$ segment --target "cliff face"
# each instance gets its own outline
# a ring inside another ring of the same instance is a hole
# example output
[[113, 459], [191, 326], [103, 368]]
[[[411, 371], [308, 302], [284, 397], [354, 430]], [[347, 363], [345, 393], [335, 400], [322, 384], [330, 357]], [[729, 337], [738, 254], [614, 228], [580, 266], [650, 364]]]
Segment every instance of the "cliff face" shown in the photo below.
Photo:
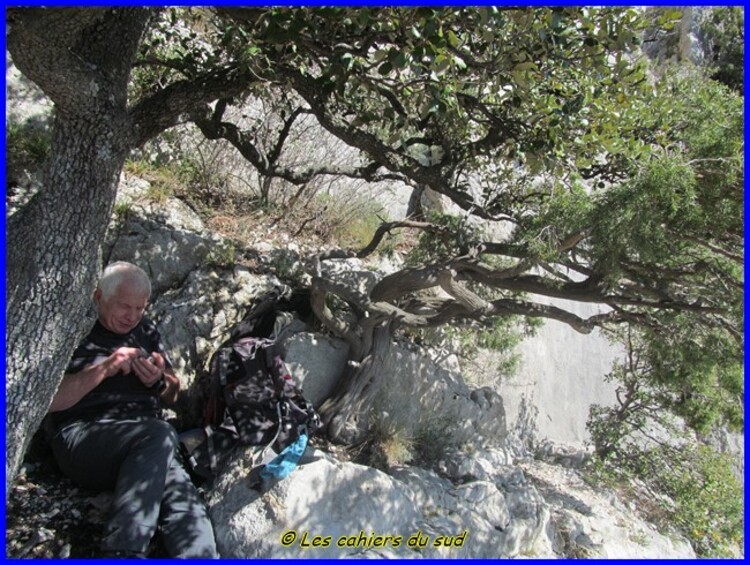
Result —
[[[584, 444], [589, 437], [586, 428], [590, 405], [609, 405], [615, 402], [615, 385], [604, 380], [613, 363], [624, 354], [620, 347], [612, 344], [597, 330], [587, 335], [579, 334], [566, 325], [555, 321], [547, 321], [535, 334], [520, 343], [517, 349], [520, 358], [519, 367], [513, 375], [500, 379], [498, 390], [505, 403], [509, 429], [514, 429], [531, 441], [551, 440], [557, 442]], [[599, 312], [592, 305], [566, 302], [565, 309], [586, 318]], [[492, 366], [492, 353], [486, 353], [485, 366]]]

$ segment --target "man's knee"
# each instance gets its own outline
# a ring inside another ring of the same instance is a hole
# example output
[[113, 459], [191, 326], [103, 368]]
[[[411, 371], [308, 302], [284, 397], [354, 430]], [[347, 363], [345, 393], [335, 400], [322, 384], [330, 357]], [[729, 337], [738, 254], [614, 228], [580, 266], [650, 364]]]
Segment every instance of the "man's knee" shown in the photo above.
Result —
[[142, 438], [166, 447], [170, 447], [174, 449], [178, 444], [178, 435], [174, 427], [170, 424], [162, 420], [153, 419], [145, 421], [144, 425]]
[[164, 421], [155, 419], [139, 422], [136, 432], [135, 442], [131, 446], [131, 453], [137, 453], [141, 454], [147, 458], [154, 458], [154, 463], [162, 459], [165, 463], [171, 461], [177, 451], [178, 441], [178, 436], [176, 430], [168, 423]]

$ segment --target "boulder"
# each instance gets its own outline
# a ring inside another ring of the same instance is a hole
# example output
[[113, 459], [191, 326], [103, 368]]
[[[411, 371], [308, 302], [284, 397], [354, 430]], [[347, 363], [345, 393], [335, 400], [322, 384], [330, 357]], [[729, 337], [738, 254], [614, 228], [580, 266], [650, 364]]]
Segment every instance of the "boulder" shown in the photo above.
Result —
[[387, 473], [354, 463], [335, 459], [332, 455], [316, 450], [289, 476], [262, 495], [248, 487], [249, 453], [237, 453], [224, 474], [208, 489], [207, 500], [216, 531], [219, 550], [224, 558], [349, 558], [353, 557], [444, 558], [557, 557], [658, 558], [692, 558], [696, 557], [685, 540], [663, 536], [609, 494], [586, 485], [578, 471], [529, 460], [520, 465], [494, 465], [500, 450], [461, 455], [475, 460], [488, 472], [485, 479], [455, 482], [430, 470], [401, 465]]
[[499, 444], [506, 435], [505, 414], [502, 398], [490, 388], [470, 389], [460, 373], [449, 370], [425, 355], [422, 350], [395, 344], [382, 365], [384, 380], [375, 404], [375, 412], [388, 414], [397, 428], [405, 429], [412, 437], [423, 436], [436, 437], [448, 444], [461, 445], [474, 442], [479, 445]]
[[[444, 441], [446, 445], [473, 442], [483, 444], [498, 444], [506, 435], [503, 401], [490, 387], [472, 390], [464, 381], [460, 373], [448, 370], [421, 352], [395, 343], [383, 360], [382, 369], [383, 380], [375, 405], [375, 410], [389, 427], [403, 430], [408, 437], [433, 436]], [[292, 372], [313, 404], [318, 405], [334, 391], [346, 364], [347, 345], [342, 341], [331, 339], [318, 334], [302, 333], [288, 338], [283, 345], [284, 357]]]
[[301, 332], [293, 334], [282, 341], [281, 345], [283, 358], [293, 377], [302, 389], [306, 397], [314, 406], [318, 407], [329, 397], [333, 394], [346, 363], [348, 354], [348, 346], [344, 341], [330, 338], [321, 334]]
[[293, 480], [286, 479], [262, 496], [249, 488], [241, 457], [235, 460], [235, 466], [217, 482], [208, 495], [208, 502], [213, 523], [223, 525], [216, 529], [217, 543], [223, 558], [351, 557], [374, 551], [378, 555], [407, 555], [406, 543], [387, 536], [398, 536], [411, 530], [421, 516], [410, 500], [408, 486], [377, 470], [352, 463], [341, 462], [322, 452], [315, 452], [317, 460], [299, 467], [293, 474]]

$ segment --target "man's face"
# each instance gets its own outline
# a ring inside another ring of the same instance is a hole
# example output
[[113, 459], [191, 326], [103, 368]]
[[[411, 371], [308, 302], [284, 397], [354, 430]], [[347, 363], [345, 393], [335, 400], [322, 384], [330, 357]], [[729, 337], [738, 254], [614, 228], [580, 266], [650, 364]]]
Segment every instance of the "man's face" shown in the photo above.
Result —
[[94, 298], [97, 308], [99, 321], [107, 329], [118, 334], [126, 334], [137, 326], [143, 316], [149, 297], [141, 292], [132, 290], [131, 286], [125, 280], [110, 297], [104, 299], [100, 290], [95, 291]]

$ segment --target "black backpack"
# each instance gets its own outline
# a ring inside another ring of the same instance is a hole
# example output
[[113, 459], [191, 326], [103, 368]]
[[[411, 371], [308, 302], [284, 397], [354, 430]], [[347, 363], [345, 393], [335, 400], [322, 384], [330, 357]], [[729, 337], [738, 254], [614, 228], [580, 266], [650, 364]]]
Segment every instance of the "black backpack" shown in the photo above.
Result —
[[310, 437], [321, 429], [320, 417], [292, 379], [272, 340], [256, 334], [269, 334], [281, 312], [288, 312], [289, 304], [274, 293], [263, 298], [232, 331], [229, 338], [214, 353], [210, 362], [208, 396], [204, 413], [204, 427], [186, 432], [180, 436], [183, 455], [189, 470], [197, 483], [215, 477], [237, 445], [264, 446], [259, 461], [259, 468], [269, 462], [266, 451], [272, 448], [274, 456], [299, 440], [302, 435]]

